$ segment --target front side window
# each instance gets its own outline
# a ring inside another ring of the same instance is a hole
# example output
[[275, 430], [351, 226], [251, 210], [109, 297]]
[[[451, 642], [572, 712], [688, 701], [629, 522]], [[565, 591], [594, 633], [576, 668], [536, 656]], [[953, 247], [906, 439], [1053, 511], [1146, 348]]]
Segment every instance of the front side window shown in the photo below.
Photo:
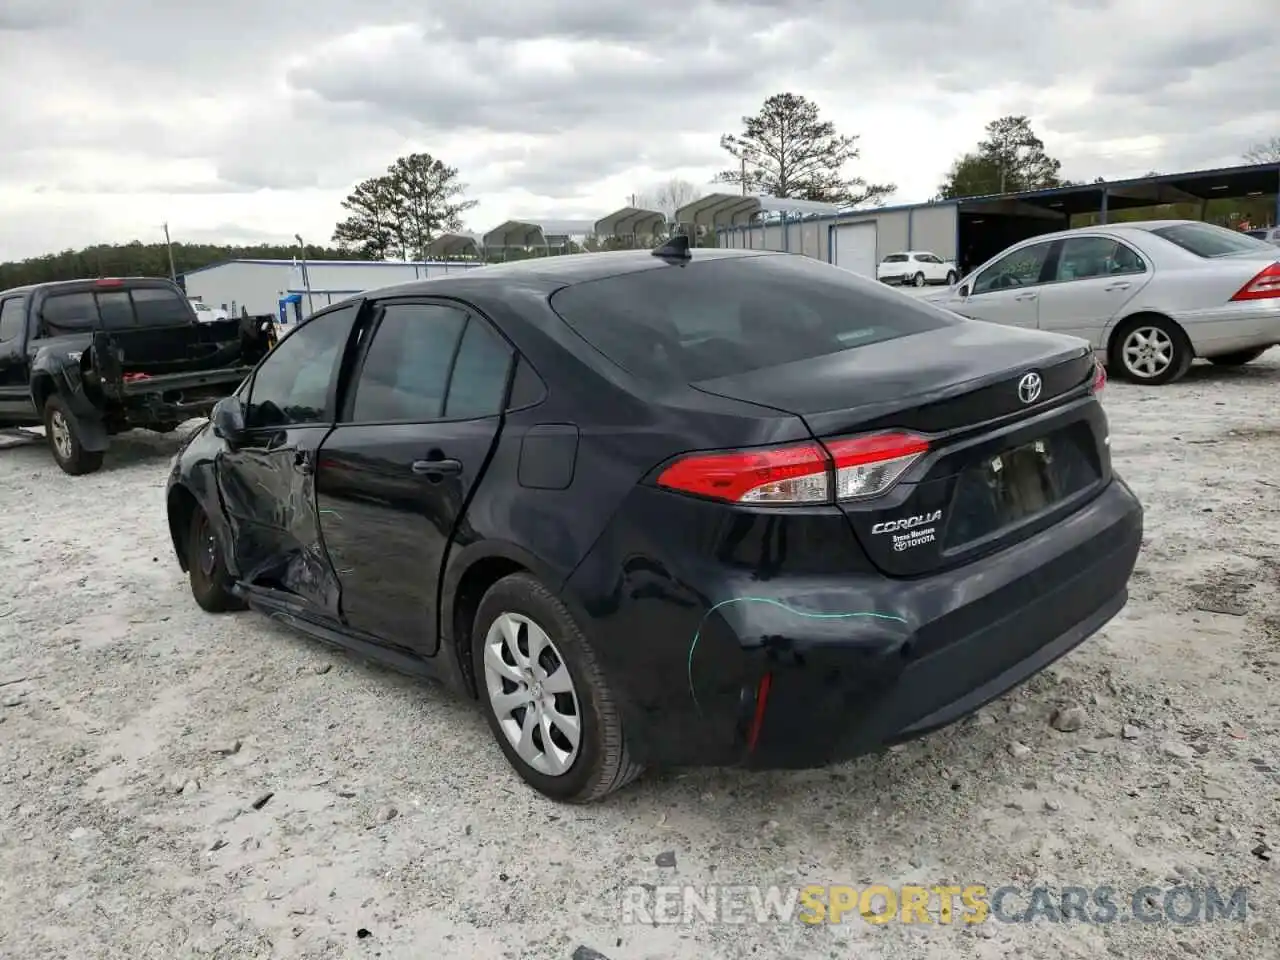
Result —
[[467, 315], [460, 310], [442, 304], [387, 304], [375, 331], [356, 382], [351, 417], [352, 422], [367, 423], [402, 421], [427, 422], [440, 419], [443, 415], [449, 373]]
[[1027, 246], [1008, 253], [983, 271], [975, 282], [973, 294], [993, 292], [1038, 284], [1051, 243], [1045, 242]]
[[285, 336], [258, 368], [249, 387], [246, 425], [250, 428], [275, 428], [283, 426], [331, 422], [328, 400], [333, 379], [357, 314], [357, 306], [354, 305], [317, 315]]
[[12, 340], [18, 337], [22, 331], [25, 312], [23, 297], [12, 297], [0, 303], [0, 342]]
[[1065, 240], [1059, 258], [1056, 275], [1057, 281], [1067, 281], [1119, 275], [1143, 273], [1146, 269], [1144, 261], [1132, 248], [1109, 238], [1101, 237], [1076, 237]]

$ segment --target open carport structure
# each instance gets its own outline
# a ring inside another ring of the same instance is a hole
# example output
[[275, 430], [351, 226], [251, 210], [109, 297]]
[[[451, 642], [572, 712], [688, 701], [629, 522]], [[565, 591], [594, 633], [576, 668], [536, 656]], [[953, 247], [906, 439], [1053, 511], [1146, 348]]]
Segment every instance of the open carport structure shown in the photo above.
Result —
[[598, 238], [610, 238], [630, 240], [633, 246], [653, 245], [658, 239], [666, 236], [671, 227], [664, 212], [630, 206], [615, 211], [595, 222], [592, 233]]
[[442, 234], [433, 239], [426, 247], [426, 257], [435, 260], [483, 260], [484, 250], [481, 237], [476, 234], [466, 232]]
[[593, 234], [595, 222], [587, 220], [509, 220], [485, 233], [482, 239], [483, 248], [490, 253], [502, 250], [502, 258], [506, 257], [509, 250], [513, 248], [526, 251], [539, 249], [548, 256], [553, 250], [564, 251], [575, 238], [581, 239]]
[[719, 235], [721, 246], [793, 252], [826, 259], [818, 218], [835, 216], [840, 210], [839, 205], [795, 198], [714, 193], [695, 200], [676, 211], [674, 218], [676, 223], [692, 228], [691, 233], [705, 230]]

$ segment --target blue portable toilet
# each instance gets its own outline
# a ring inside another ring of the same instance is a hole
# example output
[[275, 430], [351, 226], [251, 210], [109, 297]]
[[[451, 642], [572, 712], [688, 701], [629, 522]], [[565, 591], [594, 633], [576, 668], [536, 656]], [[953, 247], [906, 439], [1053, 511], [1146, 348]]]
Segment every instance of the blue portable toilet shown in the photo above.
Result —
[[[302, 298], [300, 294], [290, 294], [279, 299], [278, 307], [279, 311], [279, 322], [282, 326], [301, 321], [301, 302]], [[292, 306], [292, 318], [290, 314], [290, 306]]]

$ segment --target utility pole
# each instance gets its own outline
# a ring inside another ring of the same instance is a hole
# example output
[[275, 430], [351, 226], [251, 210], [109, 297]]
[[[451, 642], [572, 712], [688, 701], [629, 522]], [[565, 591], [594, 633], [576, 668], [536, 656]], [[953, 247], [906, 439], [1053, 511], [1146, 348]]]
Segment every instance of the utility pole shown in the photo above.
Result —
[[170, 270], [171, 278], [176, 284], [176, 273], [170, 236], [169, 229], [166, 221], [163, 226]]
[[747, 196], [747, 166], [745, 156], [741, 158], [741, 177], [742, 195]]
[[307, 296], [308, 310], [308, 317], [314, 312], [314, 307], [305, 252], [305, 245], [300, 234], [295, 234], [295, 238], [299, 246], [302, 277], [305, 291]]

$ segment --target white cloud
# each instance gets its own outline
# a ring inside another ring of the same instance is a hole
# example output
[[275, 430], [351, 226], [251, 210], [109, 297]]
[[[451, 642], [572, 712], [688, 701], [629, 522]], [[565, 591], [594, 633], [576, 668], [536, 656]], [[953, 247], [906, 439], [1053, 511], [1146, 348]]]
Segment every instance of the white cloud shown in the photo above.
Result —
[[701, 186], [726, 164], [717, 142], [770, 94], [786, 89], [812, 97], [842, 132], [859, 134], [863, 158], [849, 171], [873, 182], [896, 182], [900, 203], [928, 198], [953, 158], [979, 140], [984, 123], [1006, 112], [1027, 113], [1068, 177], [1088, 179], [1232, 164], [1249, 144], [1280, 132], [1280, 39], [1271, 29], [1275, 0], [1237, 0], [1176, 10], [1154, 0], [944, 0], [929, 2], [803, 0], [524, 0], [520, 3], [424, 4], [417, 0], [196, 0], [159, 7], [145, 0], [92, 4], [69, 0], [8, 0], [0, 11], [0, 81], [10, 93], [0, 114], [0, 260], [90, 243], [154, 237], [167, 219], [176, 237], [204, 240], [329, 239], [346, 189], [410, 150], [426, 150], [457, 167], [480, 203], [469, 218], [478, 231], [512, 216], [596, 217], [625, 203], [629, 195], [677, 174]]

